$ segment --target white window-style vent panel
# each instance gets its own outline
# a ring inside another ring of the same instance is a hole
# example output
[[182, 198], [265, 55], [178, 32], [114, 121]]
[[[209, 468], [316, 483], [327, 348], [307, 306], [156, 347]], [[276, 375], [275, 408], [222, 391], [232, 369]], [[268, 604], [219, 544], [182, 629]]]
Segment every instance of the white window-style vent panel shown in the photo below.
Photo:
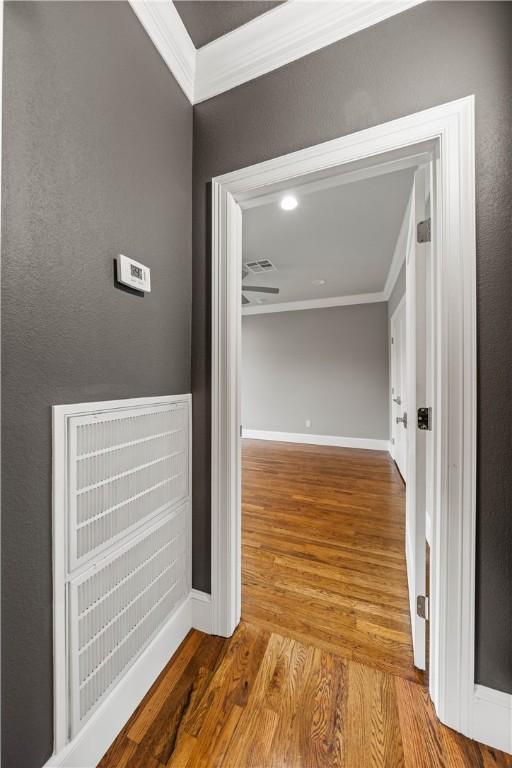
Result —
[[249, 271], [256, 274], [273, 271], [277, 271], [277, 269], [271, 261], [267, 259], [254, 260], [256, 261], [245, 262], [244, 265]]
[[140, 537], [102, 560], [101, 564], [70, 581], [70, 633], [71, 667], [70, 682], [73, 736], [87, 719], [172, 613], [173, 609], [188, 593], [189, 585], [187, 562], [188, 540], [187, 509], [185, 505], [152, 527]]
[[70, 438], [69, 475], [70, 507], [70, 553], [70, 569], [87, 560], [91, 554], [103, 550], [149, 518], [168, 507], [180, 502], [189, 495], [188, 480], [188, 405], [182, 403], [143, 409], [131, 409], [123, 413], [93, 414], [69, 419]]
[[190, 501], [191, 465], [191, 396], [184, 395], [53, 407], [53, 542], [55, 737], [56, 751], [63, 748], [109, 695], [149, 643], [169, 623], [191, 590], [191, 524]]

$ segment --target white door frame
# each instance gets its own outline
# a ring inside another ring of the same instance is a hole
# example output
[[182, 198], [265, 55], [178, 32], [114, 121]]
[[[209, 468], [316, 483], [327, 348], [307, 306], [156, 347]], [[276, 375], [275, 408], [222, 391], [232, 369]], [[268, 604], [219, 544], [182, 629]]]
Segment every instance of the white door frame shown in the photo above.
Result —
[[241, 601], [240, 417], [241, 237], [241, 204], [246, 199], [291, 185], [296, 177], [360, 164], [435, 148], [436, 178], [433, 244], [436, 255], [435, 293], [436, 357], [436, 390], [433, 404], [436, 422], [435, 471], [436, 492], [431, 547], [431, 643], [430, 692], [439, 718], [454, 729], [471, 736], [473, 732], [474, 662], [476, 444], [476, 295], [474, 143], [474, 96], [467, 97], [212, 179], [212, 592], [213, 632], [226, 636], [231, 635], [240, 619]]

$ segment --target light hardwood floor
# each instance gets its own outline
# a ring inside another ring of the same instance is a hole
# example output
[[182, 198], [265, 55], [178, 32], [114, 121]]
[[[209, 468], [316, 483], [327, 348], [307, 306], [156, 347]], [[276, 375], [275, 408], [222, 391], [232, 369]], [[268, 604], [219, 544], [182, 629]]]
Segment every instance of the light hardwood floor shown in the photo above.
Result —
[[98, 766], [104, 768], [214, 767], [233, 768], [309, 768], [339, 766], [346, 768], [484, 768], [512, 766], [512, 759], [468, 740], [438, 723], [420, 676], [412, 665], [404, 555], [404, 487], [390, 458], [384, 453], [249, 441], [243, 441], [243, 621], [229, 641], [192, 630]]

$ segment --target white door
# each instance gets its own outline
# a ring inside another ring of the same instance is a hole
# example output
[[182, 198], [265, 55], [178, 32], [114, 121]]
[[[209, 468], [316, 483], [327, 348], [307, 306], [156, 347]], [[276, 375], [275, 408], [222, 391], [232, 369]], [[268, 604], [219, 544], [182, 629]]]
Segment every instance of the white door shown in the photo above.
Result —
[[426, 620], [417, 613], [417, 597], [426, 595], [426, 565], [425, 561], [426, 539], [426, 476], [427, 432], [418, 428], [417, 417], [418, 408], [427, 406], [427, 350], [426, 333], [427, 317], [426, 284], [429, 250], [426, 244], [417, 242], [417, 225], [426, 219], [426, 202], [430, 175], [427, 169], [421, 168], [415, 174], [406, 262], [406, 354], [407, 362], [406, 385], [408, 423], [407, 434], [406, 536], [406, 552], [414, 659], [415, 666], [425, 670], [426, 654]]
[[407, 434], [405, 420], [407, 411], [406, 394], [406, 304], [404, 295], [391, 318], [390, 328], [391, 332], [391, 417], [392, 455], [404, 481], [406, 480], [407, 440]]

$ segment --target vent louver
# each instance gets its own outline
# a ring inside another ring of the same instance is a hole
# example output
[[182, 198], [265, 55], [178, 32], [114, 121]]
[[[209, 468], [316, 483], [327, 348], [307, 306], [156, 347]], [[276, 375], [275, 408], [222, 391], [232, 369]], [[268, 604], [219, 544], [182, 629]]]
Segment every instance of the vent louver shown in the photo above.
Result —
[[54, 508], [54, 547], [56, 611], [55, 628], [57, 645], [65, 651], [65, 663], [55, 658], [58, 721], [65, 724], [67, 738], [75, 736], [183, 602], [191, 588], [190, 449], [190, 396], [182, 396], [56, 407], [54, 411], [54, 488], [57, 498]]
[[116, 552], [101, 562], [103, 566], [70, 581], [70, 612], [74, 629], [71, 635], [71, 658], [76, 662], [72, 665], [71, 688], [72, 694], [73, 730], [77, 731], [106, 694], [152, 638], [176, 605], [188, 593], [186, 559], [187, 546], [186, 508], [182, 507], [168, 520], [159, 523], [132, 545], [120, 553]]
[[257, 274], [273, 271], [277, 271], [277, 269], [271, 261], [267, 259], [262, 259], [260, 260], [252, 261], [244, 263], [244, 267], [245, 267], [251, 272]]

